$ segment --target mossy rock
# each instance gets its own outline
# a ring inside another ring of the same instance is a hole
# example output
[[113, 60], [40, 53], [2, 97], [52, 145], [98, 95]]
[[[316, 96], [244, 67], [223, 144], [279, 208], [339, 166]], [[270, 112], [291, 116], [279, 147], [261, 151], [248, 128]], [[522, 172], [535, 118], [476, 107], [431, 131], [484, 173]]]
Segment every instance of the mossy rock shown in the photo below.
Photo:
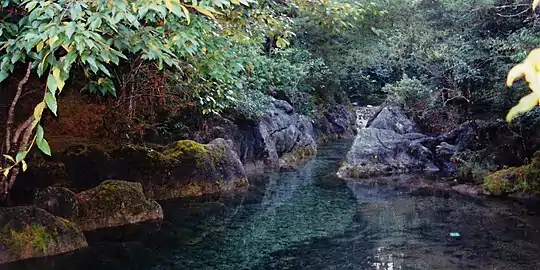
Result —
[[86, 191], [77, 194], [79, 201], [79, 213], [75, 219], [82, 229], [86, 231], [102, 228], [114, 227], [146, 221], [157, 220], [163, 219], [163, 211], [160, 205], [154, 200], [147, 199], [143, 191], [142, 185], [139, 183], [115, 180], [107, 180], [96, 187]]
[[31, 206], [17, 206], [19, 207], [0, 208], [0, 264], [26, 259], [54, 255], [74, 251], [88, 246], [85, 238], [80, 228], [70, 221], [63, 218], [54, 216], [42, 209]]
[[533, 195], [540, 195], [540, 152], [536, 152], [533, 159], [530, 164], [522, 165], [524, 166], [506, 168], [487, 175], [484, 179], [484, 187], [488, 189], [493, 195], [505, 196], [514, 193], [523, 193]]
[[309, 145], [305, 146], [300, 146], [296, 147], [289, 153], [283, 155], [279, 160], [279, 165], [280, 169], [284, 171], [297, 169], [301, 165], [305, 163], [310, 160], [317, 155], [317, 148], [313, 145]]
[[236, 190], [240, 187], [244, 187], [247, 180], [244, 167], [231, 143], [219, 138], [207, 144], [202, 144], [189, 140], [182, 140], [174, 143], [162, 152], [147, 148], [131, 146], [125, 148], [113, 155], [118, 157], [115, 161], [116, 174], [118, 178], [128, 179], [142, 183], [146, 195], [152, 198], [161, 200], [205, 195]]

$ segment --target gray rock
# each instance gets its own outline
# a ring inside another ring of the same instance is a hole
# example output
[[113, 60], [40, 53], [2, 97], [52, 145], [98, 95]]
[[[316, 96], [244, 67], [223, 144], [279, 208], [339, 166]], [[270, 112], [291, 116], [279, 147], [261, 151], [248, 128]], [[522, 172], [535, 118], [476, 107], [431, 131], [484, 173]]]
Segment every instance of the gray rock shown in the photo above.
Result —
[[294, 166], [312, 157], [316, 154], [316, 143], [314, 137], [314, 129], [312, 123], [306, 116], [297, 114], [293, 111], [286, 101], [279, 100], [275, 100], [273, 108], [269, 109], [262, 117], [256, 126], [259, 141], [255, 143], [260, 145], [264, 154], [263, 157], [264, 164], [268, 167], [275, 167]]
[[400, 108], [396, 106], [387, 106], [382, 109], [367, 125], [368, 128], [375, 128], [387, 130], [392, 130], [400, 134], [413, 133], [420, 133], [420, 130], [418, 126], [404, 114]]
[[339, 170], [339, 175], [344, 177], [361, 178], [383, 175], [402, 173], [438, 170], [432, 161], [432, 154], [430, 150], [421, 144], [407, 139], [407, 137], [392, 130], [388, 130], [373, 128], [367, 128], [359, 131], [350, 151], [349, 152], [344, 163]]
[[344, 105], [339, 104], [339, 105], [332, 106], [329, 110], [322, 115], [316, 118], [314, 122], [316, 133], [317, 140], [339, 139], [348, 138], [353, 138], [356, 133], [356, 118], [352, 112]]
[[31, 206], [17, 206], [19, 207], [0, 208], [0, 265], [5, 263], [32, 258], [42, 257], [74, 251], [88, 246], [87, 242], [81, 230], [78, 226], [66, 219], [54, 216], [42, 209]]

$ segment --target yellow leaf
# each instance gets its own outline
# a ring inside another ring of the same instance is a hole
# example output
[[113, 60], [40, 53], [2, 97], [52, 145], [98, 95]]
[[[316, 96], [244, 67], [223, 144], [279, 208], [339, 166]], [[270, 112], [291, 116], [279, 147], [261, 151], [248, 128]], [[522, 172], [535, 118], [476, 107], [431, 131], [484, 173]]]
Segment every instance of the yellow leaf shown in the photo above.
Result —
[[515, 80], [525, 74], [526, 66], [523, 64], [519, 64], [515, 66], [508, 72], [507, 79], [506, 83], [508, 87], [512, 86], [512, 85]]
[[171, 0], [165, 0], [165, 4], [167, 8], [169, 11], [170, 12], [172, 12], [173, 8]]
[[9, 174], [10, 169], [8, 168], [6, 169], [5, 169], [3, 173], [4, 177], [7, 177]]
[[232, 0], [230, 1], [232, 4], [239, 5], [240, 5], [240, 2], [237, 0]]
[[190, 7], [191, 7], [198, 11], [198, 12], [203, 14], [215, 20], [216, 19], [210, 10], [205, 9], [195, 5], [191, 5]]
[[44, 42], [42, 41], [38, 43], [36, 47], [36, 51], [39, 53], [42, 49], [44, 46]]
[[12, 159], [14, 158], [6, 154], [3, 154], [4, 157], [10, 161], [14, 163], [16, 163], [14, 159]]
[[34, 110], [34, 117], [36, 120], [40, 120], [44, 109], [45, 109], [46, 103], [42, 101], [37, 105], [36, 106]]
[[58, 40], [58, 36], [54, 36], [50, 38], [47, 42], [49, 45], [49, 46], [53, 46], [51, 45]]
[[518, 115], [525, 112], [529, 111], [537, 105], [539, 101], [539, 96], [535, 93], [531, 93], [520, 99], [519, 103], [511, 109], [508, 113], [506, 117], [506, 121], [509, 122]]
[[21, 160], [22, 165], [22, 169], [24, 173], [27, 169], [27, 163], [23, 160]]
[[190, 22], [190, 17], [188, 9], [183, 5], [181, 3], [180, 5], [186, 17], [188, 24], [189, 26]]
[[61, 77], [61, 70], [59, 68], [55, 67], [53, 67], [53, 71], [52, 72], [55, 79], [56, 83], [57, 86], [60, 91], [62, 90], [65, 84], [64, 80]]

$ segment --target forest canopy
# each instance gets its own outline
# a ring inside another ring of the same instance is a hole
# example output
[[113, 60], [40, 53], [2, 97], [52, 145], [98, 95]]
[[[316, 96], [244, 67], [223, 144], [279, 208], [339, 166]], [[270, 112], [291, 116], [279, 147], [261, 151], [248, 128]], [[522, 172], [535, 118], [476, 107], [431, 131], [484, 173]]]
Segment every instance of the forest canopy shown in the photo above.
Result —
[[[5, 111], [0, 118], [6, 126], [1, 132], [0, 193], [8, 193], [20, 170], [27, 170], [26, 156], [35, 147], [47, 155], [53, 154], [47, 134], [55, 134], [54, 124], [46, 124], [45, 118], [70, 118], [76, 113], [61, 113], [62, 107], [83, 111], [84, 117], [103, 114], [104, 121], [73, 119], [84, 137], [97, 137], [105, 129], [107, 137], [117, 140], [131, 140], [139, 134], [135, 127], [143, 126], [162, 127], [173, 124], [174, 116], [187, 109], [204, 117], [227, 115], [242, 119], [255, 119], [261, 116], [272, 98], [285, 99], [300, 113], [313, 117], [335, 103], [379, 104], [385, 102], [400, 103], [428, 132], [446, 131], [473, 117], [502, 116], [530, 91], [522, 85], [508, 88], [504, 81], [510, 69], [526, 59], [528, 53], [538, 45], [540, 34], [530, 0], [391, 0], [365, 1], [332, 0], [188, 0], [104, 0], [94, 1], [64, 0], [36, 1], [3, 0], [0, 11], [0, 83]], [[68, 97], [81, 92], [85, 102], [76, 102]]]

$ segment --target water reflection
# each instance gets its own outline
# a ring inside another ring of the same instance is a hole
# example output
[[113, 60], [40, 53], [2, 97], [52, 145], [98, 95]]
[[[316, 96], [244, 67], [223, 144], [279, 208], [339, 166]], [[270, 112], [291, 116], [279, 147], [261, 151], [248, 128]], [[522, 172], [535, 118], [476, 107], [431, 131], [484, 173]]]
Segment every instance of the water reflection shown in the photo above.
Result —
[[[540, 262], [537, 258], [540, 251], [540, 219], [521, 206], [503, 202], [429, 196], [412, 196], [390, 189], [375, 188], [335, 177], [336, 170], [351, 142], [341, 142], [322, 147], [317, 158], [298, 171], [268, 173], [251, 178], [252, 185], [247, 193], [225, 196], [169, 201], [162, 202], [166, 218], [158, 230], [144, 230], [142, 234], [129, 234], [128, 238], [93, 237], [90, 248], [74, 253], [43, 259], [36, 259], [0, 267], [3, 270], [38, 269], [42, 270], [59, 269], [299, 269], [540, 269]], [[450, 237], [449, 232], [459, 232], [462, 237]]]

